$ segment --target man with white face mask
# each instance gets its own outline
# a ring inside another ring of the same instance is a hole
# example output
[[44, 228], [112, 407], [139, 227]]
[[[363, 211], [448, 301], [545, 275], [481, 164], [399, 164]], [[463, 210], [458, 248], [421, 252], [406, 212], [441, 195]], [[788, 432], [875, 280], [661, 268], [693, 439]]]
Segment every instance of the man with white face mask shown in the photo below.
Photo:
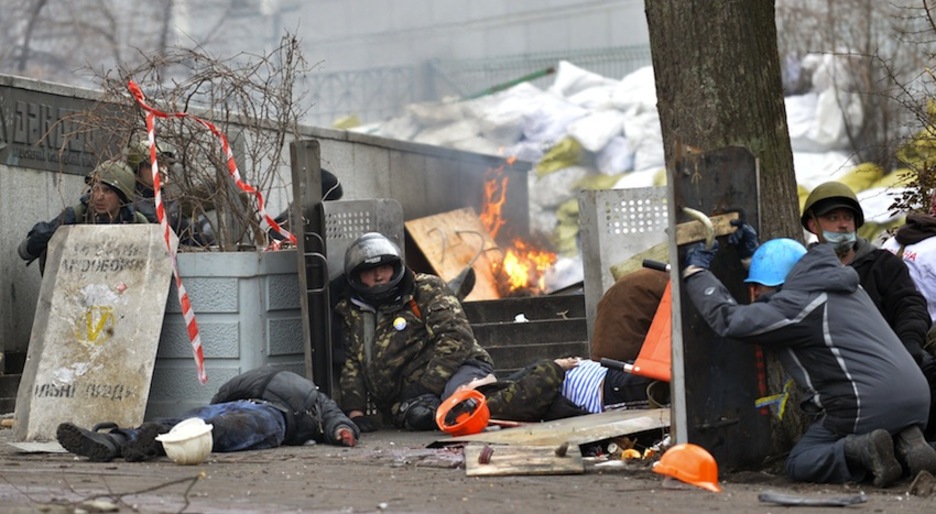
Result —
[[[819, 241], [832, 243], [841, 262], [852, 267], [858, 272], [860, 283], [913, 358], [921, 368], [932, 390], [936, 392], [936, 359], [923, 349], [931, 323], [925, 299], [916, 287], [904, 262], [891, 252], [877, 248], [868, 241], [857, 236], [857, 230], [864, 224], [864, 214], [855, 194], [847, 185], [832, 181], [817, 186], [810, 194], [806, 201], [801, 221], [804, 228], [818, 237]], [[936, 434], [936, 409], [931, 407], [927, 436], [932, 439]]]

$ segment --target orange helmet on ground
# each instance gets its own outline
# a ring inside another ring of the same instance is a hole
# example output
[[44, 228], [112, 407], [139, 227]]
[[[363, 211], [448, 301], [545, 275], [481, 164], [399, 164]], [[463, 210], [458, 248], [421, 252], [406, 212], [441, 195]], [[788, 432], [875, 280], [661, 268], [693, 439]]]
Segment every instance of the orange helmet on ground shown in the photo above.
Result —
[[689, 443], [675, 445], [667, 450], [660, 459], [652, 468], [654, 472], [674, 478], [686, 483], [714, 492], [722, 492], [718, 482], [718, 476], [717, 463], [710, 453], [700, 446]]
[[435, 418], [437, 424], [441, 430], [455, 437], [479, 433], [485, 429], [490, 418], [490, 413], [484, 395], [476, 390], [461, 390], [456, 392], [441, 403], [437, 410]]

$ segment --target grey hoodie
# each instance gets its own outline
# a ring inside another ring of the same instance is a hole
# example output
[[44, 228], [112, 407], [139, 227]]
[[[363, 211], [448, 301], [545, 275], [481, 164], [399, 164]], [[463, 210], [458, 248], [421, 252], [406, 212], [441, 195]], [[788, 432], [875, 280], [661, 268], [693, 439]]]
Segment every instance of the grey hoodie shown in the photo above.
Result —
[[750, 305], [739, 305], [716, 277], [707, 271], [690, 276], [685, 284], [692, 301], [714, 331], [723, 336], [763, 345], [776, 351], [780, 360], [804, 393], [802, 407], [807, 412], [824, 414], [823, 426], [840, 434], [863, 433], [879, 428], [895, 433], [910, 425], [926, 425], [930, 399], [929, 389], [921, 371], [864, 290], [860, 288], [858, 276], [853, 268], [842, 266], [829, 244], [814, 245], [790, 271], [780, 292], [762, 297]]

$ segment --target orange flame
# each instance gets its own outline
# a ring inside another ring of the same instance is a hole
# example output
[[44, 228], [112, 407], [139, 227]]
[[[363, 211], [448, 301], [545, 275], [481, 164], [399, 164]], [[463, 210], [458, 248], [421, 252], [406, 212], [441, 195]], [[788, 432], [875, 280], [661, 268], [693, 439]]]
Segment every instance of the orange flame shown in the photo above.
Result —
[[556, 254], [530, 245], [518, 238], [512, 242], [512, 247], [507, 249], [501, 266], [503, 272], [507, 279], [508, 292], [514, 292], [522, 290], [527, 290], [535, 295], [545, 290], [545, 273], [557, 260]]
[[[556, 262], [557, 254], [538, 247], [519, 238], [515, 238], [506, 250], [502, 261], [492, 263], [494, 273], [502, 282], [498, 284], [498, 288], [503, 296], [519, 293], [539, 294], [545, 290], [545, 279], [544, 272]], [[508, 179], [504, 171], [504, 166], [490, 169], [485, 173], [484, 198], [480, 218], [483, 225], [492, 238], [496, 238], [500, 230], [506, 223], [502, 213], [506, 198]], [[511, 165], [516, 161], [515, 157], [506, 158], [506, 163]]]
[[483, 200], [482, 211], [480, 218], [481, 222], [492, 238], [496, 238], [500, 229], [506, 222], [503, 218], [501, 211], [506, 200], [506, 194], [508, 178], [504, 173], [503, 167], [489, 169], [485, 174], [484, 191], [485, 196]]

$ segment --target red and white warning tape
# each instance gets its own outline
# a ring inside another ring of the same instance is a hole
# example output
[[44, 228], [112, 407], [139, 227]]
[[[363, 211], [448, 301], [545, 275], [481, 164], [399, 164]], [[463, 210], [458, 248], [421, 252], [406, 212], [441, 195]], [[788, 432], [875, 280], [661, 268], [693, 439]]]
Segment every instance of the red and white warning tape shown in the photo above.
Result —
[[[297, 243], [296, 236], [282, 228], [265, 210], [263, 196], [259, 191], [242, 180], [226, 135], [210, 122], [184, 112], [167, 113], [147, 105], [142, 91], [132, 79], [128, 84], [128, 88], [140, 107], [146, 111], [147, 134], [150, 152], [151, 169], [153, 176], [155, 206], [157, 215], [170, 256], [181, 309], [196, 363], [198, 381], [203, 384], [207, 383], [207, 376], [204, 365], [204, 356], [195, 315], [180, 275], [175, 253], [171, 251], [170, 240], [170, 228], [166, 219], [162, 198], [155, 139], [155, 117], [168, 118], [189, 119], [208, 129], [220, 141], [225, 155], [230, 176], [235, 181], [238, 188], [256, 198], [259, 212], [270, 228], [278, 232], [293, 244]], [[269, 248], [275, 249], [279, 248], [279, 241], [273, 241]]]

